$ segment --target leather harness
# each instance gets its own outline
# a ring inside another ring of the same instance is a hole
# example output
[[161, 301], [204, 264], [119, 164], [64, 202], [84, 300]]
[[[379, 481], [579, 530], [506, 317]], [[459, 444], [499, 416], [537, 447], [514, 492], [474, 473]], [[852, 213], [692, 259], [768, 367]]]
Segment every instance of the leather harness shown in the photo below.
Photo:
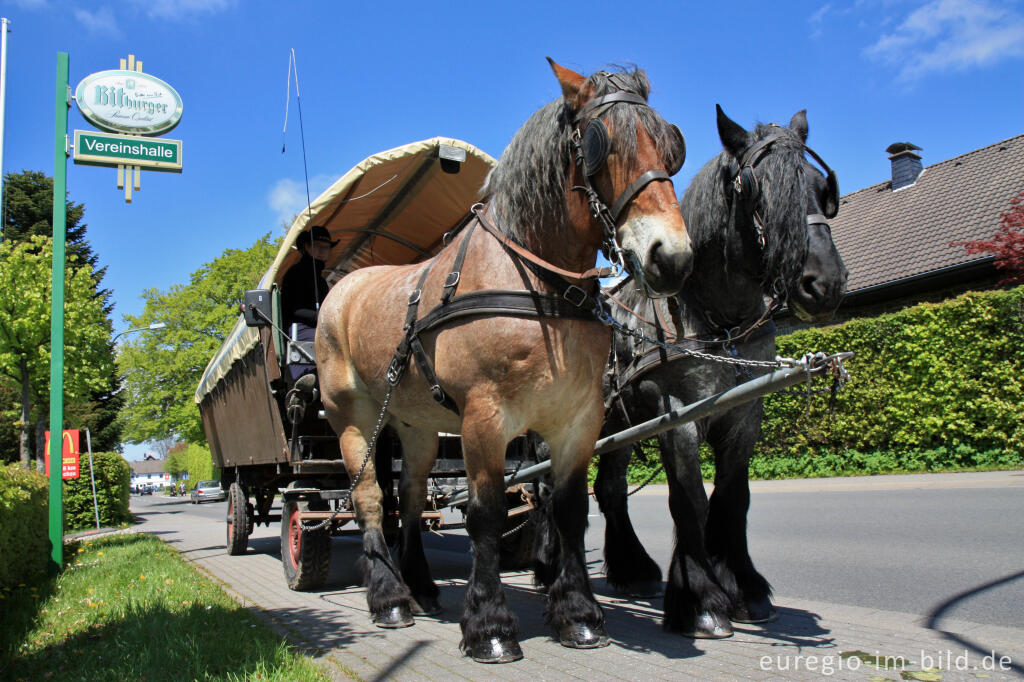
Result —
[[[521, 317], [541, 317], [597, 321], [595, 311], [600, 309], [598, 278], [612, 276], [614, 270], [595, 268], [582, 272], [567, 271], [543, 260], [503, 234], [491, 223], [480, 204], [472, 208], [474, 218], [460, 244], [451, 270], [445, 280], [440, 301], [429, 313], [417, 319], [423, 286], [436, 261], [436, 257], [431, 260], [418, 279], [415, 289], [410, 294], [404, 327], [405, 336], [398, 346], [386, 373], [386, 380], [393, 388], [401, 381], [411, 357], [425, 377], [434, 400], [447, 409], [459, 414], [458, 406], [444, 390], [424, 349], [420, 336], [454, 320], [473, 316], [490, 315]], [[614, 92], [593, 99], [578, 112], [574, 120], [576, 127], [569, 135], [576, 162], [583, 171], [583, 185], [572, 189], [586, 193], [591, 214], [604, 228], [605, 248], [611, 259], [637, 261], [635, 255], [623, 252], [615, 239], [615, 226], [622, 209], [652, 181], [671, 181], [666, 170], [656, 169], [644, 172], [626, 188], [609, 209], [591, 182], [587, 169], [595, 172], [605, 161], [590, 158], [581, 143], [580, 127], [587, 127], [615, 104], [648, 105], [642, 96], [626, 92]], [[488, 289], [456, 295], [469, 243], [478, 224], [498, 241], [515, 262], [526, 267], [555, 292], [549, 293], [527, 290]]]

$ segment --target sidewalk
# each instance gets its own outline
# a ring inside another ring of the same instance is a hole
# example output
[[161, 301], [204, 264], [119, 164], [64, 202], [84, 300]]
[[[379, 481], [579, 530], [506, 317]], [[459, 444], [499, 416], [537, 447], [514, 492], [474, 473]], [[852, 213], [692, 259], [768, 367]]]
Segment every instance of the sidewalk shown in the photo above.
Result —
[[[447, 533], [444, 538], [426, 535], [427, 552], [445, 611], [437, 618], [418, 617], [415, 627], [384, 631], [371, 626], [354, 562], [361, 548], [357, 537], [347, 537], [334, 540], [331, 573], [325, 589], [304, 593], [287, 590], [280, 562], [278, 526], [255, 529], [246, 555], [231, 558], [224, 549], [224, 524], [188, 514], [188, 504], [181, 504], [181, 512], [144, 514], [140, 529], [164, 539], [246, 605], [262, 612], [274, 627], [323, 663], [335, 678], [418, 680], [542, 680], [820, 679], [826, 677], [843, 680], [901, 679], [901, 674], [940, 666], [941, 680], [1024, 679], [1024, 631], [943, 619], [931, 629], [915, 615], [777, 596], [780, 619], [764, 626], [736, 625], [734, 637], [726, 640], [691, 640], [663, 632], [659, 622], [660, 600], [628, 601], [613, 597], [601, 575], [600, 539], [604, 524], [593, 518], [586, 545], [593, 585], [604, 607], [613, 644], [605, 649], [582, 651], [565, 649], [552, 640], [543, 619], [544, 595], [537, 592], [526, 573], [505, 573], [503, 578], [510, 605], [519, 618], [524, 660], [499, 667], [476, 664], [459, 653], [459, 617], [471, 561], [468, 538], [461, 532]], [[908, 476], [755, 483], [754, 494], [771, 493], [773, 487], [794, 486], [790, 490], [811, 490], [815, 486], [1024, 486], [1024, 477], [1017, 471], [920, 478]], [[883, 668], [872, 667], [877, 655]], [[657, 488], [641, 494], [660, 494]]]

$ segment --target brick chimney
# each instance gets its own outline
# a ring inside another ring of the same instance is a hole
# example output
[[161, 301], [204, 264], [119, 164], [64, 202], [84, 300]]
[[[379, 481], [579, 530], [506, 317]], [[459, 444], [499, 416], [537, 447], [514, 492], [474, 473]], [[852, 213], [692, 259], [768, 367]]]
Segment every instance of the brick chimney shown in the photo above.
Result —
[[922, 171], [921, 156], [914, 152], [922, 149], [908, 142], [898, 142], [890, 145], [885, 151], [890, 154], [889, 158], [891, 162], [892, 174], [891, 189], [894, 191], [914, 184]]

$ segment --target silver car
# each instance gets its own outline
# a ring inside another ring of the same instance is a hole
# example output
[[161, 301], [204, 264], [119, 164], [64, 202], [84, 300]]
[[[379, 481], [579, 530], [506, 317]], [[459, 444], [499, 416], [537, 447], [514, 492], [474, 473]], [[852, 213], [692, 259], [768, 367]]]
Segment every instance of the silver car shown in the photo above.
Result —
[[197, 484], [196, 488], [191, 491], [191, 501], [194, 505], [206, 501], [214, 501], [226, 499], [226, 492], [222, 489], [219, 481], [211, 480], [207, 481], [201, 481]]

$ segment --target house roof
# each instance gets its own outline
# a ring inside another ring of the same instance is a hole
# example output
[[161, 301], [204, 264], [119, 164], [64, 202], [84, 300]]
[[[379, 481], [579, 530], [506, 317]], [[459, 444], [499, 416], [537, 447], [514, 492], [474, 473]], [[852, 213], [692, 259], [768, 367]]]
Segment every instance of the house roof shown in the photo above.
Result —
[[137, 475], [150, 474], [163, 474], [165, 461], [160, 459], [150, 459], [141, 461], [129, 461], [132, 473]]
[[889, 180], [841, 197], [839, 214], [831, 222], [833, 238], [849, 272], [847, 291], [851, 293], [931, 272], [991, 258], [968, 255], [962, 246], [950, 246], [950, 242], [990, 238], [1000, 226], [999, 214], [1010, 208], [1010, 200], [1024, 189], [1024, 135], [1020, 135], [926, 167], [914, 184], [894, 191]]

